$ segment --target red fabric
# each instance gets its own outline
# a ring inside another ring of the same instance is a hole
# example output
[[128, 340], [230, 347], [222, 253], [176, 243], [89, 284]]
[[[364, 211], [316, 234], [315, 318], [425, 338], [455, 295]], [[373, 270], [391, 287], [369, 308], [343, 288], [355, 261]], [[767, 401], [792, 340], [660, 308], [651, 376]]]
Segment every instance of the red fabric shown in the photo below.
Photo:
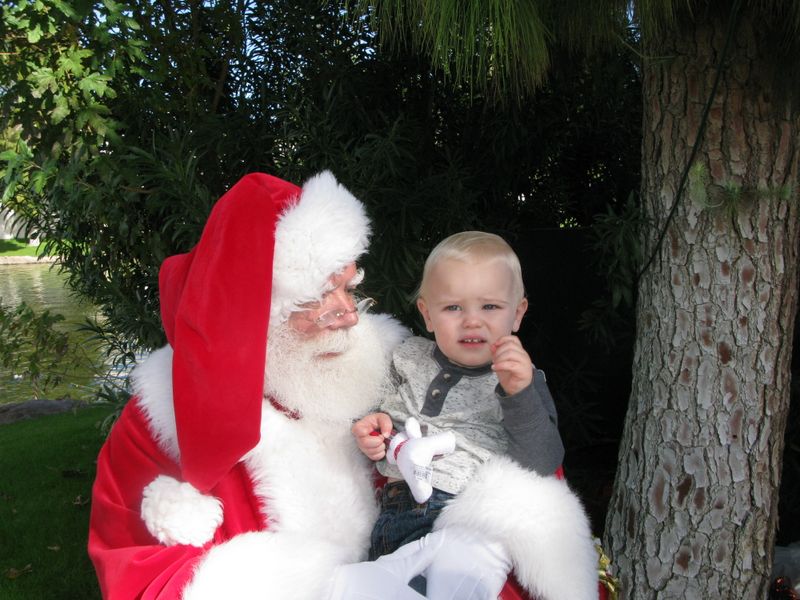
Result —
[[506, 583], [499, 597], [499, 600], [531, 600], [530, 598], [522, 588], [518, 582], [512, 576]]
[[278, 215], [300, 194], [300, 187], [268, 175], [258, 173], [245, 176], [215, 204], [198, 244], [189, 253], [170, 257], [163, 263], [159, 278], [162, 320], [170, 345], [174, 348], [173, 369], [174, 402], [181, 459], [180, 479], [190, 483], [203, 492], [210, 490], [258, 442], [271, 288], [275, 228]]
[[[507, 581], [507, 582], [500, 594], [499, 600], [536, 600], [529, 596], [516, 580], [512, 578]], [[601, 582], [598, 582], [598, 600], [608, 600], [608, 592]]]
[[[195, 565], [207, 549], [182, 545], [167, 547], [160, 544], [147, 530], [139, 514], [143, 488], [160, 474], [179, 477], [179, 467], [163, 453], [153, 440], [136, 399], [132, 399], [124, 409], [99, 455], [91, 511], [88, 550], [95, 567], [103, 596], [106, 600], [149, 599], [171, 600], [180, 598], [183, 589], [191, 578]], [[224, 508], [224, 520], [210, 545], [224, 542], [241, 533], [265, 529], [266, 525], [259, 509], [259, 502], [252, 492], [252, 482], [240, 463], [217, 483], [210, 492], [222, 501]]]

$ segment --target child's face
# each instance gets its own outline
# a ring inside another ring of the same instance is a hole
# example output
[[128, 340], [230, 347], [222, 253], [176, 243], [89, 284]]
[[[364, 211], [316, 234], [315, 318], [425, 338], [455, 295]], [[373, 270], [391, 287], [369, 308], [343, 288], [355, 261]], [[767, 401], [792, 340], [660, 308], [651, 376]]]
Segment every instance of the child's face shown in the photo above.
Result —
[[444, 259], [437, 263], [430, 272], [425, 297], [418, 300], [417, 305], [425, 321], [427, 330], [433, 333], [440, 350], [454, 363], [469, 367], [483, 366], [492, 362], [492, 345], [500, 338], [518, 330], [522, 318], [527, 308], [527, 299], [518, 300], [518, 292], [515, 295], [511, 269], [500, 260], [488, 260], [468, 263], [456, 260]]

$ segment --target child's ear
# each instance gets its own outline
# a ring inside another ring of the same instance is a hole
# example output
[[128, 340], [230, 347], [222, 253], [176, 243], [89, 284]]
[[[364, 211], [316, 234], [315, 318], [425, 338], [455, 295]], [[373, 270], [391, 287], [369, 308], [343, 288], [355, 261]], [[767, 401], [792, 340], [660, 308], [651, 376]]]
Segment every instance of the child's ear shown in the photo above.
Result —
[[423, 318], [425, 322], [427, 332], [433, 332], [433, 326], [427, 306], [423, 298], [418, 298], [416, 303], [417, 307]]
[[517, 332], [521, 324], [521, 321], [528, 308], [528, 303], [527, 298], [523, 297], [516, 309], [515, 314], [515, 318], [512, 330], [513, 332]]

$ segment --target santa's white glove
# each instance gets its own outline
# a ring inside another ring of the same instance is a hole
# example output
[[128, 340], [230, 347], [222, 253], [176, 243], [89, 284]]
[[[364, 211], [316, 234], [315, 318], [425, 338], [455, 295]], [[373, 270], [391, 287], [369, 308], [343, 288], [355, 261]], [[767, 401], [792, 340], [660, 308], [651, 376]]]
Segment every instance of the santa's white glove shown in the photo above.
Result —
[[512, 567], [508, 553], [503, 544], [461, 527], [446, 527], [435, 533], [444, 533], [444, 544], [427, 570], [427, 586], [426, 597], [430, 600], [497, 600]]
[[449, 431], [428, 436], [423, 438], [418, 421], [410, 416], [405, 423], [405, 433], [398, 433], [392, 438], [387, 451], [387, 461], [391, 464], [396, 464], [399, 470], [409, 487], [416, 502], [423, 503], [428, 500], [432, 492], [432, 469], [430, 464], [434, 456], [450, 454], [455, 448], [455, 435]]
[[379, 558], [375, 561], [344, 565], [336, 568], [331, 588], [325, 600], [424, 600], [425, 596], [419, 594], [408, 585], [410, 580], [424, 571], [431, 563], [443, 545], [444, 533], [434, 532], [420, 539], [404, 545], [394, 552]]

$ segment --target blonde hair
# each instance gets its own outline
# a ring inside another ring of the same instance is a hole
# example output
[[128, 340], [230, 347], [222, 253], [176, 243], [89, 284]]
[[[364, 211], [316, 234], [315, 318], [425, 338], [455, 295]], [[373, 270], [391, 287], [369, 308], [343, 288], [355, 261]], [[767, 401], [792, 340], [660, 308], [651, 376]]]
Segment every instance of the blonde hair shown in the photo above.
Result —
[[426, 260], [420, 285], [415, 296], [416, 299], [424, 297], [427, 282], [434, 267], [443, 260], [455, 260], [463, 262], [480, 262], [494, 260], [500, 260], [511, 269], [513, 289], [520, 301], [524, 298], [525, 294], [524, 286], [519, 259], [508, 243], [498, 235], [480, 231], [465, 231], [448, 236], [433, 248]]

